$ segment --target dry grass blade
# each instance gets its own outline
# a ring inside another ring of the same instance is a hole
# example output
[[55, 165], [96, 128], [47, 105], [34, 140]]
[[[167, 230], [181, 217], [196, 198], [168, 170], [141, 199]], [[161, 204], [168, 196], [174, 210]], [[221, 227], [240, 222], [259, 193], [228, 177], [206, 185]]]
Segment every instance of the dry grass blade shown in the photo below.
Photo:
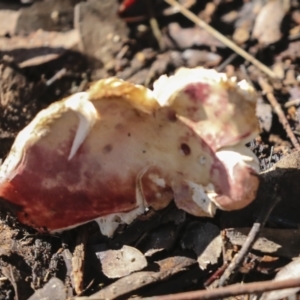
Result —
[[276, 78], [277, 77], [275, 73], [269, 68], [265, 65], [259, 61], [233, 42], [227, 38], [225, 36], [202, 20], [197, 16], [189, 10], [174, 0], [165, 0], [168, 4], [172, 6], [177, 8], [180, 12], [190, 20], [200, 27], [204, 29], [212, 35], [241, 56], [246, 60], [253, 64], [254, 65], [266, 74], [272, 78]]
[[268, 100], [272, 106], [274, 110], [278, 116], [280, 121], [284, 128], [294, 147], [299, 151], [300, 149], [300, 145], [292, 130], [284, 113], [280, 105], [274, 95], [272, 86], [264, 79], [260, 77], [258, 80], [258, 82], [261, 88], [265, 94]]
[[154, 36], [159, 46], [160, 50], [164, 49], [164, 44], [161, 31], [160, 30], [158, 23], [153, 10], [152, 3], [151, 1], [147, 0], [146, 2], [149, 13], [150, 18], [149, 20], [150, 26], [152, 30]]

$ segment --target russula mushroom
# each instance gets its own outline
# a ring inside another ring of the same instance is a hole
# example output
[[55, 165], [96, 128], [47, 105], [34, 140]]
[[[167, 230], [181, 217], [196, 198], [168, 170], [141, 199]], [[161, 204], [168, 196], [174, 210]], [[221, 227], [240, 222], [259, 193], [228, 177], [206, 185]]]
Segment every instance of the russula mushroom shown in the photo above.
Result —
[[158, 210], [164, 208], [174, 199], [177, 206], [196, 216], [213, 216], [217, 207], [227, 210], [239, 209], [247, 205], [254, 199], [259, 182], [257, 177], [258, 163], [253, 153], [243, 145], [258, 133], [258, 123], [255, 117], [255, 92], [245, 81], [239, 83], [215, 71], [201, 68], [191, 69], [182, 68], [173, 77], [162, 76], [154, 85], [154, 91], [115, 78], [103, 79], [93, 84], [87, 92], [78, 93], [53, 104], [40, 112], [30, 124], [19, 133], [8, 156], [0, 168], [0, 195], [5, 202], [11, 204], [20, 222], [48, 232], [60, 231], [93, 220], [97, 221], [102, 232], [111, 236], [120, 222], [130, 223], [148, 207]]

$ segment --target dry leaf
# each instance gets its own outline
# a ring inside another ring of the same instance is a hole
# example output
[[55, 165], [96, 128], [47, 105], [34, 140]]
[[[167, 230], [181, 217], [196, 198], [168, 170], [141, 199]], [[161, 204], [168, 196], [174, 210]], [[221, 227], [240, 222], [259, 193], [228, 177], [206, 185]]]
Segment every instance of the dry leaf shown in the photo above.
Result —
[[272, 124], [273, 115], [272, 108], [270, 104], [264, 102], [262, 98], [258, 98], [256, 110], [256, 115], [258, 118], [260, 125], [261, 128], [268, 132], [270, 131]]
[[286, 13], [289, 9], [290, 4], [288, 0], [271, 0], [262, 8], [257, 17], [253, 28], [252, 37], [258, 39], [259, 43], [265, 46], [279, 41], [282, 35], [280, 27], [283, 19]]
[[136, 248], [125, 245], [119, 250], [109, 250], [98, 252], [97, 255], [101, 262], [102, 268], [103, 273], [109, 278], [118, 278], [123, 277], [137, 271], [141, 270], [147, 266], [147, 261], [143, 254], [138, 250]]
[[194, 265], [196, 261], [190, 258], [178, 256], [173, 256], [157, 262], [152, 267], [158, 269], [157, 271], [143, 271], [134, 273], [128, 276], [122, 278], [104, 288], [100, 291], [90, 296], [90, 299], [115, 299], [121, 296], [145, 286], [160, 281], [165, 280], [176, 274], [185, 270], [190, 266]]
[[185, 248], [193, 249], [198, 256], [197, 261], [198, 259], [199, 266], [202, 270], [206, 269], [208, 265], [217, 263], [220, 256], [222, 252], [222, 239], [220, 235], [220, 231], [218, 227], [212, 223], [206, 222], [194, 222], [189, 225], [182, 239], [181, 245]]
[[67, 32], [46, 32], [42, 30], [39, 30], [27, 36], [14, 36], [10, 38], [4, 37], [0, 37], [0, 52], [12, 57], [15, 63], [17, 63], [21, 68], [31, 66], [42, 64], [57, 58], [69, 50], [75, 49], [79, 42], [79, 35], [77, 30], [71, 30]]
[[57, 278], [51, 278], [48, 283], [46, 283], [44, 287], [35, 291], [35, 293], [27, 300], [42, 300], [40, 299], [47, 300], [65, 300], [66, 298], [65, 286], [63, 282]]

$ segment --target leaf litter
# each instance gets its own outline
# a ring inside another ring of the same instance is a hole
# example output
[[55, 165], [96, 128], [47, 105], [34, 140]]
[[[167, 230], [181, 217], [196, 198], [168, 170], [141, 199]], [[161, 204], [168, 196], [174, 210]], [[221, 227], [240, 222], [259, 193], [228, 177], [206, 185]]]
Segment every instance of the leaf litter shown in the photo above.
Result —
[[[257, 1], [241, 3], [228, 3], [220, 1], [207, 1], [206, 5], [179, 1], [183, 6], [202, 17], [213, 27], [230, 38], [273, 71], [282, 81], [266, 78], [263, 69], [257, 70], [237, 56], [223, 67], [225, 72], [232, 70], [236, 77], [252, 81], [260, 94], [261, 107], [258, 113], [261, 124], [261, 134], [248, 145], [259, 158], [261, 169], [266, 171], [261, 174], [261, 185], [254, 203], [240, 211], [232, 212], [222, 212], [212, 221], [187, 215], [173, 207], [157, 212], [150, 210], [128, 226], [121, 225], [112, 240], [102, 236], [94, 223], [86, 225], [87, 240], [84, 244], [84, 252], [80, 252], [78, 239], [81, 230], [75, 229], [58, 236], [39, 236], [33, 229], [22, 226], [7, 211], [2, 204], [1, 263], [1, 296], [27, 300], [35, 291], [35, 297], [40, 297], [40, 288], [44, 286], [44, 293], [55, 300], [55, 292], [61, 290], [60, 299], [64, 299], [63, 283], [67, 297], [74, 297], [76, 286], [80, 286], [82, 296], [97, 295], [100, 283], [103, 293], [110, 298], [125, 297], [135, 294], [152, 296], [149, 284], [156, 284], [155, 294], [164, 294], [164, 286], [176, 280], [173, 275], [185, 274], [185, 279], [178, 287], [167, 290], [169, 294], [190, 290], [201, 290], [211, 271], [215, 271], [228, 256], [219, 257], [220, 243], [216, 252], [209, 250], [210, 258], [204, 257], [202, 263], [203, 271], [197, 265], [203, 249], [211, 249], [214, 238], [222, 237], [223, 254], [228, 241], [223, 231], [244, 232], [241, 242], [231, 241], [230, 248], [235, 251], [239, 249], [263, 205], [266, 197], [278, 185], [282, 201], [275, 207], [260, 234], [260, 238], [249, 255], [258, 255], [253, 262], [260, 260], [260, 267], [249, 262], [250, 256], [245, 260], [234, 282], [240, 282], [239, 276], [246, 270], [248, 281], [253, 281], [253, 275], [259, 273], [254, 281], [273, 279], [279, 266], [284, 273], [286, 262], [294, 258], [296, 269], [298, 252], [297, 244], [299, 223], [297, 214], [299, 155], [291, 143], [292, 139], [298, 140], [299, 121], [285, 105], [288, 101], [297, 99], [299, 69], [298, 64], [297, 15], [300, 5], [294, 1]], [[86, 82], [114, 76], [151, 86], [160, 75], [174, 73], [175, 69], [184, 65], [195, 66], [217, 67], [233, 53], [206, 33], [200, 36], [203, 40], [186, 43], [186, 34], [196, 37], [199, 29], [182, 17], [178, 9], [168, 10], [168, 5], [160, 1], [152, 1], [154, 17], [158, 22], [165, 49], [159, 50], [145, 11], [138, 6], [125, 6], [127, 17], [122, 20], [115, 13], [118, 9], [118, 1], [108, 1], [107, 18], [100, 17], [104, 7], [98, 1], [67, 1], [49, 8], [49, 1], [44, 0], [27, 4], [6, 3], [0, 7], [1, 11], [11, 22], [4, 22], [8, 27], [1, 26], [1, 69], [9, 70], [10, 76], [1, 76], [1, 112], [6, 112], [1, 119], [1, 159], [5, 158], [16, 135], [35, 115], [37, 111], [54, 101], [78, 91], [85, 90]], [[100, 244], [115, 251], [125, 245], [141, 250], [147, 263], [142, 269], [115, 281], [106, 277], [97, 258], [95, 246]], [[258, 77], [262, 77], [273, 88], [272, 92], [278, 103], [272, 106], [258, 84]], [[79, 283], [74, 282], [74, 256], [85, 262], [80, 269]], [[280, 107], [292, 132], [288, 134], [280, 124], [277, 115]], [[33, 24], [33, 17], [28, 18], [25, 25], [20, 26], [23, 16], [37, 11], [38, 23]], [[129, 24], [130, 15], [135, 10], [144, 20]], [[267, 13], [274, 22], [269, 22], [273, 27], [267, 30], [262, 15]], [[204, 224], [212, 224], [214, 234], [205, 235]], [[134, 58], [140, 57], [146, 53], [148, 58], [140, 60], [138, 66], [134, 68]], [[63, 67], [68, 71], [63, 77], [55, 76]], [[295, 111], [299, 111], [299, 101], [289, 104]], [[50, 289], [52, 280], [60, 280], [56, 289]], [[176, 24], [176, 34], [172, 36], [167, 30]], [[27, 101], [20, 104], [20, 95], [24, 95], [24, 88]], [[45, 84], [51, 77], [55, 78], [50, 87]], [[268, 260], [268, 275], [262, 266]], [[99, 26], [106, 29], [100, 35]], [[277, 299], [284, 296], [274, 292]], [[274, 240], [277, 246], [273, 253]], [[273, 241], [270, 245], [266, 239]], [[151, 74], [147, 71], [151, 66]]]

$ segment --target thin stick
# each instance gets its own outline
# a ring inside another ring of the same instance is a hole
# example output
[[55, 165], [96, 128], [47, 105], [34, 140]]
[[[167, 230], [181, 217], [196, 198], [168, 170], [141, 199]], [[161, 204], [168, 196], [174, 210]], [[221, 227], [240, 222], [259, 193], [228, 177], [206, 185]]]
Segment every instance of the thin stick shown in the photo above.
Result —
[[219, 281], [219, 286], [223, 286], [227, 285], [230, 281], [236, 274], [239, 268], [242, 264], [245, 258], [257, 239], [259, 235], [260, 231], [264, 226], [270, 214], [281, 198], [278, 192], [278, 185], [275, 185], [274, 192], [271, 199], [266, 199], [266, 203], [263, 207], [256, 222], [253, 225], [249, 233], [245, 242], [242, 247], [238, 253], [231, 262], [221, 277]]
[[258, 80], [258, 82], [261, 88], [266, 95], [266, 96], [274, 110], [278, 116], [279, 120], [283, 126], [294, 147], [298, 150], [300, 150], [300, 145], [292, 130], [284, 113], [280, 105], [275, 97], [273, 93], [273, 89], [269, 83], [267, 83], [267, 81], [260, 77]]
[[271, 164], [272, 155], [273, 155], [274, 146], [272, 146], [271, 149], [269, 159], [268, 168], [270, 168]]
[[244, 284], [236, 284], [225, 287], [220, 288], [211, 290], [203, 290], [181, 293], [161, 296], [157, 296], [146, 298], [140, 298], [146, 300], [194, 300], [198, 299], [204, 300], [223, 299], [227, 297], [242, 295], [247, 294], [260, 293], [264, 292], [277, 290], [281, 289], [299, 287], [300, 283], [300, 278], [295, 278], [291, 279], [278, 281], [270, 281], [256, 282]]
[[219, 65], [216, 69], [218, 72], [222, 72], [225, 68], [228, 65], [238, 56], [237, 53], [232, 53], [226, 60]]
[[296, 99], [294, 99], [286, 102], [284, 105], [286, 108], [293, 106], [299, 106], [300, 104], [300, 99], [298, 98]]
[[164, 48], [164, 44], [161, 32], [156, 18], [153, 10], [152, 3], [151, 1], [147, 0], [146, 2], [150, 17], [149, 23], [152, 30], [153, 34], [156, 39], [159, 46], [160, 50], [163, 50]]
[[62, 68], [62, 69], [58, 71], [55, 75], [48, 80], [46, 81], [46, 85], [48, 86], [52, 85], [55, 81], [60, 79], [67, 74], [67, 72], [66, 68]]
[[276, 74], [269, 68], [265, 65], [259, 61], [233, 42], [202, 20], [196, 15], [186, 8], [174, 0], [163, 0], [166, 2], [170, 5], [180, 10], [180, 12], [190, 20], [200, 27], [204, 29], [212, 35], [241, 56], [246, 60], [250, 62], [262, 71], [272, 78], [277, 78]]

